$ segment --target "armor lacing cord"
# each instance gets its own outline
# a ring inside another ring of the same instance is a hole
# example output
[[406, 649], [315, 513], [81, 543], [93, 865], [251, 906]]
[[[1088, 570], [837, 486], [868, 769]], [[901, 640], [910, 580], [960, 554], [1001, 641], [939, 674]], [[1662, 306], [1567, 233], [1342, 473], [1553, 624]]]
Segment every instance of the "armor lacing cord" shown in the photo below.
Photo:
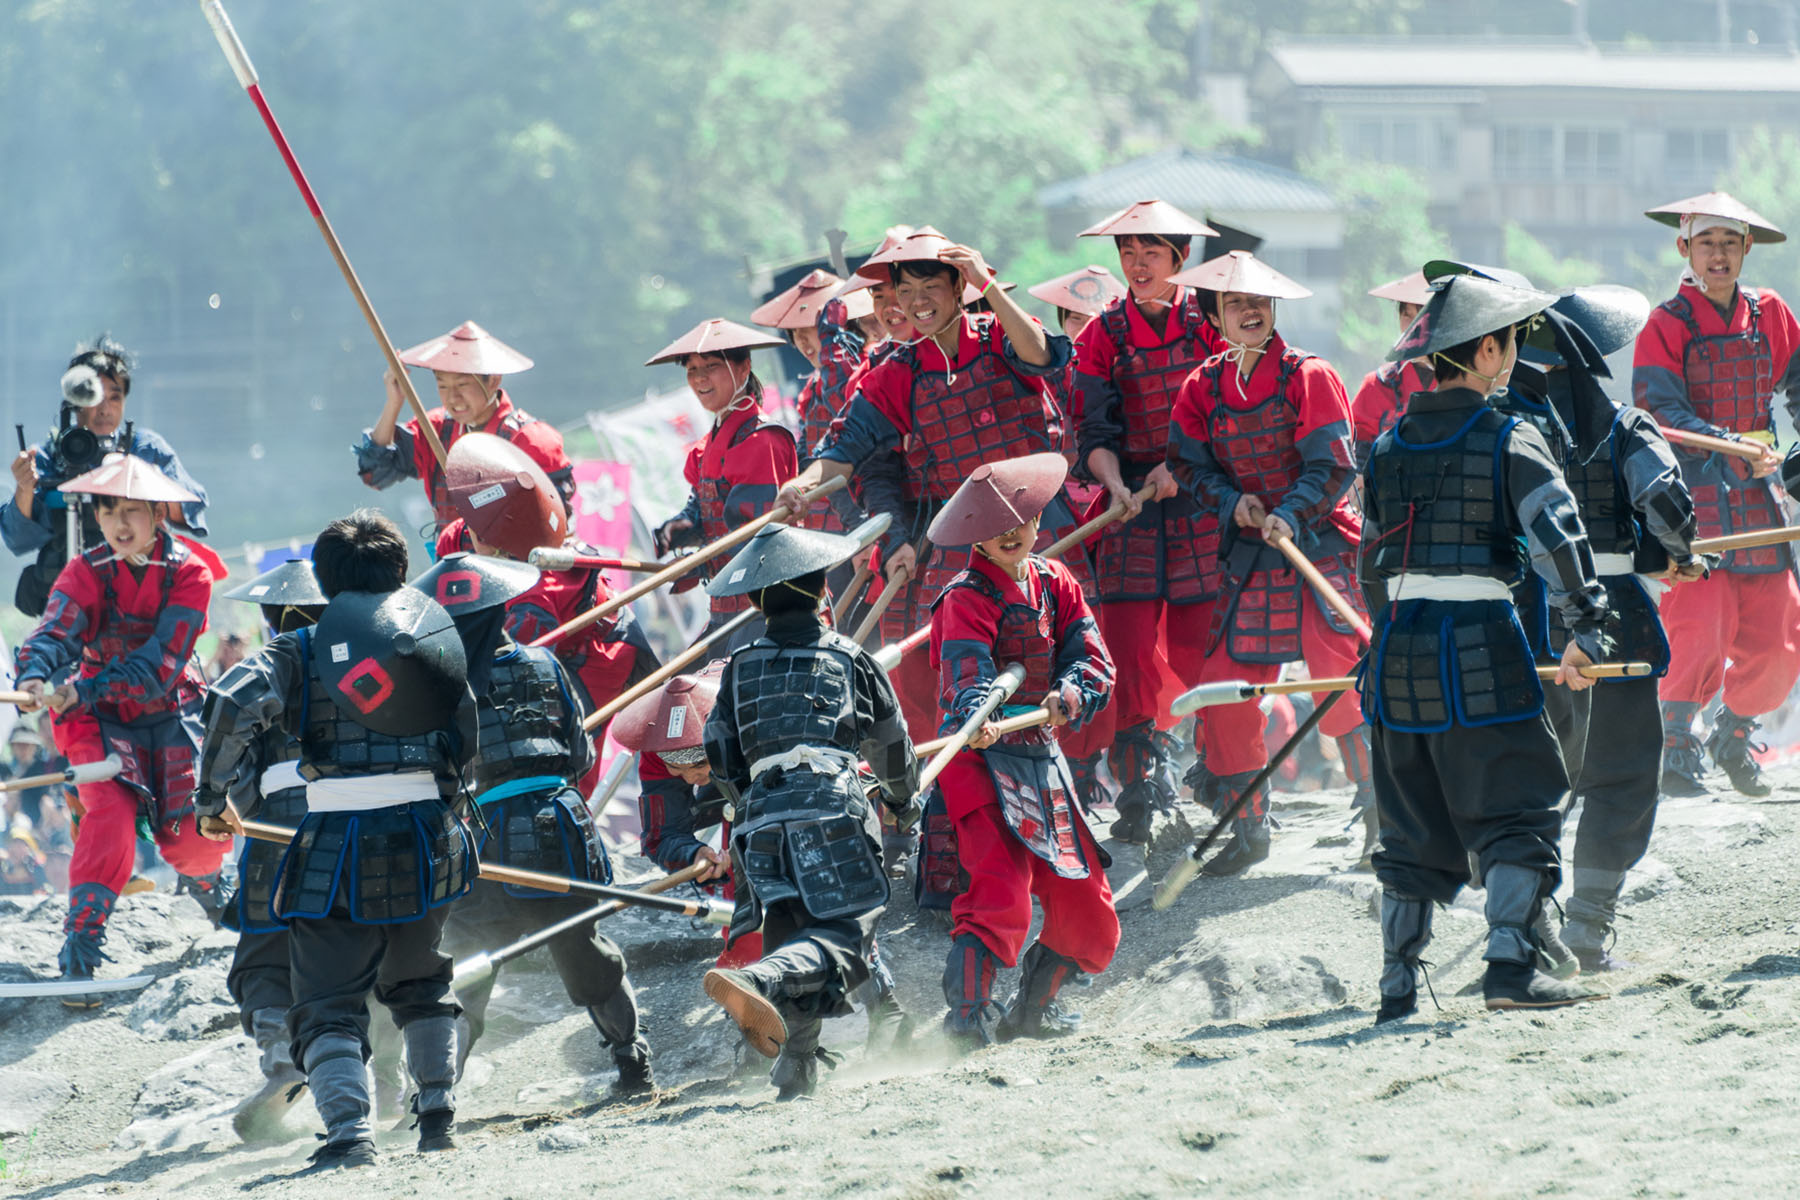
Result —
[[[1234, 380], [1241, 399], [1247, 401], [1248, 397], [1243, 369], [1243, 362], [1250, 353], [1262, 354], [1275, 336], [1272, 318], [1270, 334], [1260, 343], [1254, 346], [1233, 341], [1228, 338], [1224, 338], [1228, 348], [1222, 353], [1223, 360], [1235, 366]], [[1273, 317], [1273, 304], [1270, 311]]]

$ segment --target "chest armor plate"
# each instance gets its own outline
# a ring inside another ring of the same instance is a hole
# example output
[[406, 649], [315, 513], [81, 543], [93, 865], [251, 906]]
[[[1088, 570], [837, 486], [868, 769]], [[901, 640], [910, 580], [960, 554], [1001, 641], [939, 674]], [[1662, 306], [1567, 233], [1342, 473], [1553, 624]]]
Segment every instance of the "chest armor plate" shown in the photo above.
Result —
[[1746, 291], [1743, 296], [1748, 309], [1747, 329], [1740, 334], [1701, 335], [1690, 304], [1683, 295], [1664, 303], [1663, 307], [1682, 321], [1690, 336], [1683, 360], [1683, 373], [1691, 405], [1700, 419], [1736, 432], [1768, 431], [1773, 428], [1771, 405], [1774, 387], [1773, 353], [1760, 329], [1760, 307], [1757, 297]]
[[912, 473], [923, 481], [925, 495], [940, 502], [948, 500], [978, 465], [1024, 454], [1060, 450], [1060, 433], [1049, 429], [1048, 400], [1037, 383], [1014, 374], [997, 347], [992, 317], [984, 318], [975, 325], [980, 347], [972, 362], [951, 374], [922, 367], [915, 347], [900, 350], [913, 369], [912, 430], [906, 441], [905, 457]]
[[1142, 470], [1163, 462], [1169, 441], [1169, 425], [1176, 396], [1183, 382], [1208, 354], [1202, 327], [1206, 322], [1191, 292], [1179, 310], [1169, 314], [1165, 332], [1173, 335], [1167, 343], [1145, 349], [1130, 343], [1127, 298], [1103, 312], [1101, 319], [1117, 353], [1113, 378], [1121, 397], [1121, 420], [1124, 427], [1123, 459]]
[[1470, 574], [1495, 578], [1511, 584], [1522, 577], [1526, 564], [1524, 550], [1502, 512], [1501, 463], [1505, 438], [1518, 419], [1484, 408], [1476, 412], [1450, 440], [1426, 446], [1404, 442], [1397, 427], [1377, 440], [1368, 469], [1375, 515], [1383, 536], [1372, 557], [1377, 576], [1384, 579], [1410, 573], [1441, 575]]
[[1271, 509], [1297, 481], [1305, 463], [1297, 445], [1298, 407], [1286, 392], [1293, 375], [1309, 355], [1289, 349], [1284, 352], [1277, 368], [1275, 384], [1269, 395], [1248, 409], [1235, 409], [1225, 402], [1224, 374], [1231, 365], [1217, 355], [1202, 368], [1217, 401], [1208, 417], [1208, 435], [1218, 462], [1241, 492], [1259, 495]]
[[308, 662], [305, 703], [300, 734], [302, 773], [309, 778], [391, 774], [431, 770], [442, 778], [457, 775], [444, 732], [436, 732], [410, 737], [396, 737], [371, 730], [345, 715], [311, 664], [311, 630], [300, 633]]
[[493, 663], [488, 692], [479, 702], [479, 750], [473, 764], [475, 787], [478, 792], [522, 776], [541, 775], [565, 776], [571, 768], [571, 750], [564, 735], [572, 708], [550, 651], [520, 646]]

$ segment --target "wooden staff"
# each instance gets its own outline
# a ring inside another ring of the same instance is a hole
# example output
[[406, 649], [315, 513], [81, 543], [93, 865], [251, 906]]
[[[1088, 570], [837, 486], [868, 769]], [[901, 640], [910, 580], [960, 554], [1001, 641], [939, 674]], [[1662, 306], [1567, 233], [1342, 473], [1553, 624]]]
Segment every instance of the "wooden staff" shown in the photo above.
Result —
[[1265, 535], [1265, 540], [1287, 558], [1296, 571], [1311, 585], [1321, 600], [1368, 645], [1372, 640], [1372, 629], [1368, 623], [1287, 535], [1277, 533]]
[[[617, 900], [605, 902], [556, 922], [498, 950], [481, 952], [455, 964], [452, 986], [468, 986], [490, 975], [507, 962], [519, 957], [548, 942], [567, 931], [615, 914], [628, 906]], [[694, 881], [712, 864], [702, 862], [645, 884], [639, 891], [646, 895], [660, 894], [682, 884]]]
[[1670, 442], [1697, 450], [1737, 457], [1749, 461], [1760, 460], [1766, 447], [1762, 443], [1751, 442], [1747, 443], [1658, 425], [1659, 430]]
[[[1072, 547], [1081, 543], [1097, 531], [1122, 519], [1126, 515], [1127, 505], [1122, 501], [1116, 501], [1099, 515], [1082, 524], [1042, 552], [1043, 557], [1056, 558]], [[1155, 485], [1147, 484], [1133, 494], [1133, 498], [1143, 502], [1154, 498]]]
[[754, 608], [749, 608], [704, 635], [661, 667], [590, 714], [583, 722], [583, 728], [590, 733], [630, 704], [654, 690], [701, 657], [714, 644], [727, 639], [762, 614]]
[[235, 74], [265, 124], [381, 350], [390, 371], [394, 374], [420, 425], [420, 430], [442, 470], [446, 467], [446, 451], [365, 290], [261, 91], [258, 76], [244, 47], [219, 0], [202, 0], [203, 12]]
[[988, 695], [954, 735], [941, 740], [934, 756], [920, 775], [916, 794], [923, 796], [937, 777], [955, 756], [973, 738], [979, 734], [984, 724], [995, 710], [1005, 703], [1024, 681], [1025, 667], [1015, 663], [1007, 665], [989, 686]]
[[1778, 544], [1800, 539], [1800, 526], [1785, 526], [1697, 540], [1691, 544], [1691, 550], [1695, 555], [1728, 553], [1732, 551]]
[[14, 792], [32, 788], [66, 784], [78, 785], [109, 780], [121, 773], [124, 764], [118, 755], [109, 755], [102, 760], [72, 765], [65, 770], [12, 779], [0, 783], [0, 792]]
[[[1188, 715], [1203, 707], [1237, 703], [1265, 696], [1305, 693], [1343, 692], [1355, 687], [1355, 677], [1330, 677], [1319, 679], [1299, 679], [1262, 683], [1228, 680], [1202, 684], [1178, 696], [1171, 704], [1171, 714], [1178, 717]], [[1580, 674], [1595, 679], [1645, 676], [1655, 670], [1648, 662], [1630, 662], [1593, 664], [1580, 668]], [[1536, 670], [1539, 680], [1554, 681], [1559, 671], [1558, 666], [1538, 666]]]
[[873, 553], [863, 555], [858, 564], [842, 595], [833, 609], [834, 624], [841, 625], [858, 597], [864, 592], [873, 573], [872, 564]]
[[[655, 910], [704, 919], [710, 923], [725, 924], [729, 922], [731, 910], [716, 905], [709, 900], [681, 901], [649, 893], [614, 887], [562, 876], [486, 863], [477, 862], [479, 879], [555, 893], [589, 895]], [[240, 820], [242, 831], [246, 837], [287, 845], [292, 839], [296, 830], [253, 820]]]
[[645, 573], [658, 571], [672, 564], [662, 561], [598, 556], [581, 554], [569, 549], [557, 547], [538, 547], [531, 551], [528, 557], [529, 564], [544, 570], [565, 571], [579, 569], [606, 569]]
[[852, 640], [860, 644], [865, 643], [878, 627], [885, 611], [904, 590], [913, 577], [913, 569], [904, 567], [894, 575], [885, 580], [883, 591], [852, 636]]
[[872, 657], [886, 672], [892, 672], [906, 654], [928, 640], [931, 626], [926, 625], [896, 642], [885, 645], [873, 653]]
[[[786, 519], [793, 515], [785, 505], [778, 505], [720, 538], [679, 559], [609, 600], [573, 618], [529, 643], [535, 647], [545, 646], [586, 627], [637, 599], [692, 571], [712, 558], [747, 541], [765, 525]], [[849, 483], [846, 475], [825, 482], [807, 493], [803, 500], [805, 504], [841, 489]]]
[[23, 691], [13, 690], [0, 690], [0, 704], [27, 705], [38, 702], [30, 694]]
[[[995, 723], [998, 734], [1002, 736], [1037, 726], [1049, 721], [1049, 710], [1041, 706], [1003, 719]], [[915, 745], [915, 754], [922, 756], [936, 753], [954, 741], [956, 735], [950, 735]]]

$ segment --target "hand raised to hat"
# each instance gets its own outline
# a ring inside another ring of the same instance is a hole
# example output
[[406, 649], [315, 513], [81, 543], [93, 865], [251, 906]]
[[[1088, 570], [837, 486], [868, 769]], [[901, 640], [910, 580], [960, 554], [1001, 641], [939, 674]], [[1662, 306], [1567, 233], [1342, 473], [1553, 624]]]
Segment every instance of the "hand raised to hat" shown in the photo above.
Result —
[[959, 268], [965, 283], [979, 290], [986, 289], [993, 277], [980, 251], [964, 245], [954, 244], [940, 251], [939, 260]]

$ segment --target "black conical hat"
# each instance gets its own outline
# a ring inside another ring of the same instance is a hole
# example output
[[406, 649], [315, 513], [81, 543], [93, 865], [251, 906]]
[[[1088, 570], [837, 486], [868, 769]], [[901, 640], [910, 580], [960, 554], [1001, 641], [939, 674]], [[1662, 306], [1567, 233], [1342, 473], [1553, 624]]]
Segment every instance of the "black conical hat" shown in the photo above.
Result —
[[1552, 294], [1514, 286], [1471, 274], [1450, 274], [1438, 281], [1431, 301], [1402, 335], [1387, 357], [1389, 361], [1401, 362], [1430, 355], [1522, 322], [1549, 307], [1558, 298]]
[[310, 560], [291, 558], [274, 568], [222, 594], [223, 599], [273, 606], [324, 606], [328, 601], [317, 581]]
[[1522, 273], [1506, 268], [1457, 260], [1440, 259], [1427, 262], [1421, 270], [1428, 283], [1435, 283], [1454, 274], [1471, 275], [1523, 289], [1533, 290], [1536, 286]]
[[408, 585], [432, 598], [454, 616], [477, 611], [507, 602], [523, 594], [536, 585], [540, 577], [538, 568], [507, 559], [464, 552], [447, 554]]
[[[1566, 317], [1582, 330], [1602, 358], [1617, 352], [1633, 342], [1646, 324], [1653, 306], [1643, 293], [1623, 285], [1599, 284], [1564, 290], [1551, 309]], [[1596, 373], [1609, 374], [1602, 364]]]
[[722, 567], [707, 586], [708, 596], [723, 597], [749, 594], [812, 572], [832, 567], [850, 557], [867, 544], [863, 538], [772, 524], [763, 527]]

